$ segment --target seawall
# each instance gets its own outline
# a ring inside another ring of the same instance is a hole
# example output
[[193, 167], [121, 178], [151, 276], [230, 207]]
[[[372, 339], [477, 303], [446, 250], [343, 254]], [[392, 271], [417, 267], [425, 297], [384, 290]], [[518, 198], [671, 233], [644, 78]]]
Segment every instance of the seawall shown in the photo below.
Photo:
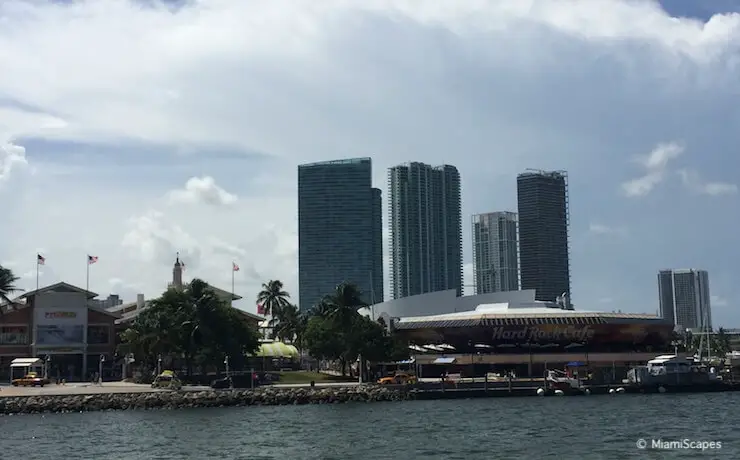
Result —
[[0, 398], [0, 415], [44, 413], [59, 413], [110, 410], [153, 409], [168, 409], [212, 407], [317, 404], [333, 404], [338, 403], [396, 401], [413, 399], [413, 394], [398, 388], [388, 388], [376, 386], [354, 386], [350, 387], [313, 388], [291, 388], [263, 387], [252, 390], [161, 391], [155, 392], [116, 393], [14, 396]]

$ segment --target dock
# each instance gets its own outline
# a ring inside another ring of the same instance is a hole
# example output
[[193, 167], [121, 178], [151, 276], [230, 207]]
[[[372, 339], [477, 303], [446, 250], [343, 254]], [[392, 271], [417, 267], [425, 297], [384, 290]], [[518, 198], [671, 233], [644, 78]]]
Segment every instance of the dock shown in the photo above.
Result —
[[[583, 395], [603, 395], [617, 393], [642, 394], [653, 393], [692, 393], [740, 391], [740, 383], [734, 382], [721, 383], [710, 385], [682, 386], [678, 385], [644, 386], [624, 383], [618, 384], [585, 384], [578, 388], [566, 388], [559, 391], [545, 384], [544, 379], [523, 379], [510, 382], [480, 382], [472, 381], [468, 382], [444, 383], [420, 382], [413, 385], [405, 385], [406, 390], [417, 400], [467, 399], [472, 398], [506, 397], [543, 396], [562, 395], [566, 396]], [[391, 385], [395, 387], [404, 387], [404, 385]]]

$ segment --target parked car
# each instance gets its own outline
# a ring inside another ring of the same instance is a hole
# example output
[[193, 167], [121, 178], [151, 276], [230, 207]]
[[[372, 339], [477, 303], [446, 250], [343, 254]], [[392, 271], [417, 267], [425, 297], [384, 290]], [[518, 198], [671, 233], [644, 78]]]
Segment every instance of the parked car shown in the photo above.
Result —
[[50, 383], [50, 380], [47, 378], [39, 376], [36, 372], [30, 372], [24, 376], [24, 377], [12, 380], [12, 386], [37, 386], [42, 387], [45, 385]]
[[388, 376], [380, 378], [377, 382], [379, 384], [414, 384], [418, 381], [415, 375], [404, 373], [397, 373], [392, 376]]
[[166, 370], [156, 377], [151, 385], [152, 388], [163, 388], [177, 390], [181, 389], [182, 385], [179, 379], [173, 371], [169, 370]]

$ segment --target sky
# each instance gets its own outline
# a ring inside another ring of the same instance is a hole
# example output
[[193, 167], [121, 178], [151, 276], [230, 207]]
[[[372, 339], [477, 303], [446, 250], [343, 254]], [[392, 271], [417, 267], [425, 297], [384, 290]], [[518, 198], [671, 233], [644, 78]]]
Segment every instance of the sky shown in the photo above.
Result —
[[185, 279], [198, 277], [229, 291], [233, 277], [240, 308], [253, 312], [261, 283], [278, 278], [297, 297], [297, 164], [308, 162], [368, 156], [373, 159], [374, 185], [386, 191], [387, 167], [409, 161], [456, 165], [462, 176], [465, 285], [472, 285], [470, 216], [475, 213], [516, 209], [516, 174], [528, 168], [568, 170], [569, 182], [572, 299], [576, 309], [656, 313], [658, 269], [697, 268], [709, 270], [714, 326], [740, 327], [737, 242], [740, 117], [740, 19], [740, 1], [664, 1], [630, 0], [463, 0], [452, 2], [409, 0], [356, 0], [292, 1], [196, 0], [172, 2], [109, 0], [81, 1], [5, 0], [0, 3], [0, 193], [5, 210], [0, 232], [0, 262], [21, 276], [20, 287], [29, 290], [36, 287], [36, 253], [47, 259], [39, 271], [40, 286], [62, 281], [85, 287], [88, 254], [100, 257], [89, 269], [89, 288], [105, 297], [113, 292], [132, 302], [138, 292], [154, 297], [166, 289], [177, 251], [186, 264]]

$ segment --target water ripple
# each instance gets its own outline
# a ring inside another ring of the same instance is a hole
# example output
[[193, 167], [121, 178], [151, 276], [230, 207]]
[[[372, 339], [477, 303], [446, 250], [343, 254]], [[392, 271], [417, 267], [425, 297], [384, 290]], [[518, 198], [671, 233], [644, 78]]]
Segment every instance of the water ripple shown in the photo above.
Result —
[[[0, 446], [2, 458], [23, 458], [30, 451], [37, 460], [78, 459], [116, 460], [217, 458], [225, 460], [319, 459], [323, 460], [420, 458], [471, 459], [496, 459], [548, 457], [602, 459], [649, 458], [740, 458], [740, 444], [732, 433], [740, 431], [740, 413], [732, 409], [740, 400], [740, 393], [687, 395], [630, 395], [585, 397], [503, 398], [450, 401], [426, 401], [394, 403], [199, 409], [172, 411], [130, 411], [0, 417]], [[637, 450], [635, 442], [639, 439], [717, 441], [724, 443], [722, 450], [675, 450], [659, 452]]]

